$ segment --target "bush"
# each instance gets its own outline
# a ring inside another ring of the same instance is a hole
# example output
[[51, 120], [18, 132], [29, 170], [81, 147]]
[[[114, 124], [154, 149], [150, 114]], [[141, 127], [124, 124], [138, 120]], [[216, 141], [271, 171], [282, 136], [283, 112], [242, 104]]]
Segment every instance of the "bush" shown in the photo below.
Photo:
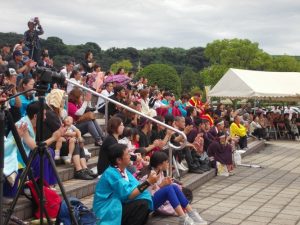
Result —
[[160, 89], [161, 88], [172, 91], [177, 97], [181, 94], [182, 89], [181, 86], [181, 82], [179, 77], [175, 69], [171, 66], [164, 64], [152, 64], [147, 66], [141, 71], [137, 74], [137, 77], [146, 77], [149, 81], [149, 85], [155, 84], [156, 82]]

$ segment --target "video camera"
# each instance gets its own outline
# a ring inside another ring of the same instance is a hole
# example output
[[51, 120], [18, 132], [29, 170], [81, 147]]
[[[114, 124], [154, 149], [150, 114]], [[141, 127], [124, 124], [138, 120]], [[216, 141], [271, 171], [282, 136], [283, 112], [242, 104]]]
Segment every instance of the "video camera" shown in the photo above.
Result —
[[37, 82], [38, 83], [39, 83], [43, 86], [47, 86], [50, 84], [55, 84], [55, 83], [61, 86], [63, 86], [65, 83], [65, 76], [55, 71], [45, 67], [41, 67], [37, 66], [35, 71], [33, 75], [36, 78]]

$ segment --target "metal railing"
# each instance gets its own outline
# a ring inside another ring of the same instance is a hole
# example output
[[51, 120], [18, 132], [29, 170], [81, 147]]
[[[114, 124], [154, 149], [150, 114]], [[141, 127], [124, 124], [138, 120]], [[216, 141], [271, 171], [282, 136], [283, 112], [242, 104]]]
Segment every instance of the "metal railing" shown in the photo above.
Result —
[[170, 148], [169, 150], [170, 174], [171, 176], [172, 174], [172, 162], [173, 158], [172, 153], [172, 149], [179, 150], [185, 147], [187, 143], [187, 138], [184, 132], [181, 131], [177, 129], [162, 122], [142, 113], [123, 104], [110, 98], [99, 93], [89, 88], [79, 84], [69, 79], [66, 79], [67, 82], [73, 84], [73, 85], [81, 88], [84, 90], [104, 99], [105, 101], [105, 124], [107, 124], [108, 118], [108, 102], [111, 102], [129, 111], [139, 115], [148, 119], [155, 123], [160, 125], [177, 133], [183, 136], [184, 140], [182, 144], [180, 146], [176, 146], [169, 141], [168, 144]]

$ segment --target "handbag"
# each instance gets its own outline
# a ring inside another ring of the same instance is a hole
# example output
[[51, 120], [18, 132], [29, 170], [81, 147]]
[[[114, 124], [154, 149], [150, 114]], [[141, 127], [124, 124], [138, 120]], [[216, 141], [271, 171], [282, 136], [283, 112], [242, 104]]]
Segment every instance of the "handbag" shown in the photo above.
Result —
[[79, 123], [87, 121], [95, 120], [95, 115], [94, 113], [90, 111], [91, 112], [87, 112], [80, 116], [78, 120], [77, 119], [76, 123]]

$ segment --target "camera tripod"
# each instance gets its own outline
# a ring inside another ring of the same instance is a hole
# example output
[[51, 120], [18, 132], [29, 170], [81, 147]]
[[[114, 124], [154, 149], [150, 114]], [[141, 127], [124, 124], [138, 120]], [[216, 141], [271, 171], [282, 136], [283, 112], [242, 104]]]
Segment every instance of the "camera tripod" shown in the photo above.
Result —
[[[56, 169], [54, 160], [51, 155], [43, 141], [43, 127], [45, 96], [46, 91], [42, 89], [43, 90], [37, 90], [39, 94], [39, 99], [40, 107], [37, 119], [37, 130], [36, 141], [38, 147], [32, 151], [28, 160], [20, 138], [17, 131], [11, 115], [8, 111], [4, 109], [4, 103], [1, 107], [0, 118], [0, 136], [0, 155], [1, 159], [0, 166], [1, 183], [0, 192], [1, 196], [0, 215], [0, 225], [4, 224], [7, 225], [13, 212], [19, 198], [22, 192], [27, 176], [31, 179], [33, 183], [39, 197], [40, 209], [40, 224], [43, 224], [44, 220], [43, 215], [45, 214], [48, 224], [52, 224], [48, 214], [44, 207], [45, 203], [43, 191], [44, 169], [44, 155], [48, 159], [54, 172], [60, 189], [67, 206], [71, 220], [73, 224], [78, 225], [74, 215], [73, 210], [70, 204], [63, 186], [60, 180], [58, 173]], [[4, 223], [2, 223], [2, 211], [3, 207], [2, 203], [3, 189], [3, 184], [4, 152], [4, 131], [5, 115], [10, 126], [14, 137], [20, 152], [23, 160], [26, 164], [26, 167], [22, 174], [20, 178], [20, 183], [16, 195], [7, 211]], [[39, 185], [35, 180], [31, 170], [31, 166], [33, 161], [38, 154], [40, 158], [40, 170]], [[10, 99], [19, 95], [24, 94], [24, 92], [16, 95], [10, 98]]]

